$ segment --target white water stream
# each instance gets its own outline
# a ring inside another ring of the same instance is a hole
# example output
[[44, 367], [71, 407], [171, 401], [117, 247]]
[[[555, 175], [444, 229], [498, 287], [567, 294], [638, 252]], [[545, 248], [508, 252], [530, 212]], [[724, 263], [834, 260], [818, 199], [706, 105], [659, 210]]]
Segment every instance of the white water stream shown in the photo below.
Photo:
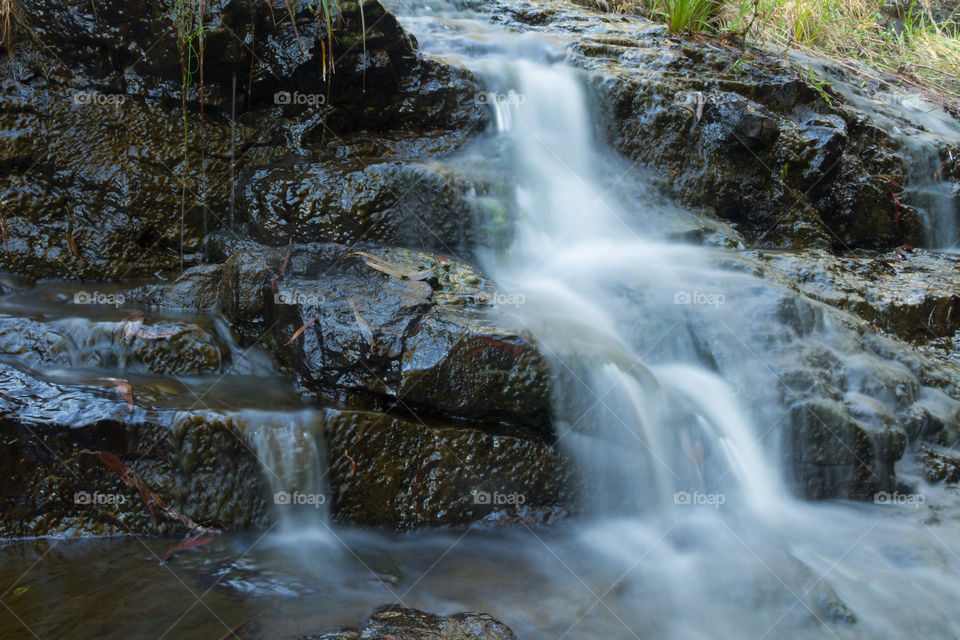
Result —
[[[555, 413], [560, 444], [575, 458], [588, 486], [585, 509], [592, 514], [562, 546], [579, 560], [565, 568], [597, 598], [573, 617], [572, 626], [545, 625], [538, 637], [558, 637], [545, 629], [567, 628], [562, 637], [720, 638], [739, 637], [841, 637], [845, 638], [960, 637], [957, 499], [952, 493], [920, 484], [917, 500], [939, 501], [949, 527], [931, 516], [931, 504], [894, 507], [843, 502], [818, 504], [798, 501], [786, 487], [782, 444], [776, 435], [785, 431], [791, 402], [818, 395], [842, 378], [842, 402], [865, 411], [892, 411], [896, 401], [882, 385], [886, 375], [911, 378], [905, 367], [866, 347], [835, 315], [775, 282], [754, 277], [753, 268], [733, 252], [675, 244], [668, 241], [671, 217], [683, 215], [659, 199], [642, 174], [615, 156], [595, 137], [596, 124], [583, 78], [562, 61], [564, 42], [532, 34], [508, 33], [467, 12], [431, 7], [398, 8], [426, 51], [456, 58], [484, 79], [495, 131], [460, 157], [464, 167], [508, 174], [516, 184], [510, 208], [517, 233], [509, 249], [480, 249], [481, 260], [500, 286], [503, 300], [521, 300], [514, 313], [550, 357], [556, 374]], [[805, 370], [815, 383], [783, 394], [784, 380]], [[950, 243], [950, 221], [930, 223], [935, 244]], [[930, 193], [930, 201], [939, 206], [942, 194]]]

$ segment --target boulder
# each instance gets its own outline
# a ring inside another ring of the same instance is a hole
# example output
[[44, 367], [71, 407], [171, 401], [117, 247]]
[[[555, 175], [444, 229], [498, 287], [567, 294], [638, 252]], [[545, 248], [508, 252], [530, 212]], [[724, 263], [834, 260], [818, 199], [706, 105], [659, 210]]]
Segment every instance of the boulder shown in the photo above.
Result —
[[428, 423], [412, 418], [379, 413], [328, 410], [325, 433], [330, 459], [330, 484], [335, 518], [355, 524], [405, 531], [430, 526], [456, 526], [478, 521], [485, 526], [500, 526], [514, 524], [539, 525], [564, 517], [572, 500], [575, 483], [571, 461], [556, 451], [547, 439], [486, 431], [456, 424]]
[[458, 613], [447, 617], [393, 605], [386, 605], [378, 608], [358, 630], [344, 630], [308, 636], [302, 640], [352, 640], [362, 638], [392, 638], [396, 640], [516, 640], [516, 635], [504, 624], [488, 614], [478, 613]]
[[130, 406], [109, 383], [100, 388], [53, 384], [0, 363], [0, 423], [5, 445], [0, 451], [6, 476], [0, 486], [0, 533], [2, 537], [181, 534], [190, 530], [183, 520], [154, 505], [156, 525], [138, 489], [123, 482], [120, 474], [94, 454], [99, 451], [114, 456], [174, 510], [202, 526], [232, 529], [267, 526], [267, 489], [258, 460], [245, 442], [246, 420], [207, 411], [168, 411], [143, 408], [140, 402]]

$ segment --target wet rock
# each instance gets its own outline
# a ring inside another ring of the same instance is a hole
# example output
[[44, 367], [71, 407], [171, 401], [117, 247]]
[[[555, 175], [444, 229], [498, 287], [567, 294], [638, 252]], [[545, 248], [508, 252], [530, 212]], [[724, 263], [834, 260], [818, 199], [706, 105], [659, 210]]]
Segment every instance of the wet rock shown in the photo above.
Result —
[[459, 246], [467, 240], [472, 217], [469, 203], [464, 196], [468, 187], [438, 166], [389, 163], [362, 165], [349, 161], [340, 165], [325, 163], [257, 170], [247, 184], [244, 194], [244, 204], [254, 234], [261, 242], [277, 245], [292, 238], [297, 241], [317, 240], [347, 244], [366, 241], [393, 245], [442, 248]]
[[[171, 14], [121, 0], [98, 6], [80, 2], [60, 4], [31, 0], [22, 8], [36, 37], [20, 37], [13, 56], [0, 57], [4, 70], [0, 93], [0, 135], [12, 142], [0, 152], [0, 166], [7, 175], [0, 188], [10, 249], [0, 254], [0, 269], [46, 278], [128, 278], [166, 272], [197, 261], [204, 236], [211, 230], [236, 226], [243, 214], [235, 205], [248, 166], [272, 167], [298, 156], [315, 163], [361, 157], [364, 137], [378, 150], [375, 161], [424, 158], [453, 150], [485, 125], [485, 113], [475, 102], [475, 81], [463, 67], [423, 57], [392, 15], [378, 2], [365, 2], [366, 40], [361, 40], [360, 5], [355, 2], [340, 3], [332, 36], [306, 2], [215, 2], [206, 6], [202, 76], [196, 68], [184, 108], [181, 60]], [[372, 200], [388, 198], [370, 188]], [[323, 65], [336, 59], [336, 74]], [[227, 116], [233, 108], [237, 113], [236, 123]]]
[[839, 497], [870, 498], [875, 492], [894, 489], [896, 485], [894, 463], [902, 457], [906, 443], [906, 435], [897, 423], [895, 418], [876, 403], [862, 397], [852, 410], [849, 405], [823, 399], [815, 399], [797, 404], [791, 410], [787, 424], [785, 446], [790, 459], [788, 466], [790, 478], [797, 490], [807, 498], [816, 499]]
[[179, 512], [200, 523], [229, 528], [262, 527], [267, 524], [266, 491], [259, 462], [244, 441], [244, 421], [205, 411], [187, 412], [144, 410], [139, 404], [132, 409], [109, 385], [102, 389], [48, 383], [0, 363], [0, 423], [5, 445], [0, 451], [4, 472], [0, 488], [0, 535], [7, 537], [58, 535], [181, 534], [187, 531], [183, 524], [158, 512], [156, 528], [137, 490], [124, 484], [118, 475], [86, 451], [103, 451], [116, 455], [136, 473], [148, 487]]
[[544, 438], [486, 431], [450, 423], [425, 423], [412, 417], [401, 417], [378, 413], [329, 410], [325, 432], [330, 459], [330, 482], [334, 516], [348, 522], [387, 529], [406, 530], [429, 526], [453, 526], [479, 521], [491, 526], [522, 523], [529, 525], [542, 524], [565, 515], [575, 485], [571, 462], [559, 453]]
[[69, 318], [44, 322], [22, 317], [0, 315], [0, 354], [11, 357], [33, 366], [58, 366], [145, 371], [157, 374], [188, 375], [221, 371], [230, 359], [229, 351], [214, 334], [196, 324], [181, 322], [144, 322], [143, 318], [124, 317], [124, 313], [118, 311], [118, 322], [95, 322], [80, 318]]
[[397, 640], [516, 640], [516, 635], [504, 624], [488, 614], [478, 613], [459, 613], [448, 616], [440, 616], [414, 609], [405, 608], [394, 605], [388, 605], [377, 609], [358, 631], [349, 630], [308, 636], [302, 640], [351, 640], [355, 638], [393, 638]]
[[854, 313], [883, 331], [915, 344], [950, 344], [949, 338], [960, 329], [960, 291], [958, 287], [956, 267], [960, 266], [960, 259], [952, 255], [919, 250], [901, 251], [902, 259], [896, 254], [872, 254], [864, 253], [841, 257], [824, 252], [764, 252], [763, 259], [767, 265], [790, 278], [807, 295], [841, 309]]
[[[334, 243], [241, 249], [223, 264], [219, 298], [220, 309], [249, 343], [260, 342], [272, 346], [304, 390], [328, 400], [344, 401], [370, 408], [396, 403], [406, 408], [476, 420], [504, 420], [516, 427], [548, 431], [549, 371], [530, 336], [506, 323], [506, 316], [495, 306], [491, 283], [467, 263], [442, 255], [372, 246], [345, 247]], [[161, 301], [187, 289], [189, 282], [206, 282], [207, 270], [193, 270], [179, 281], [152, 294]], [[203, 304], [203, 289], [197, 289], [196, 305]], [[188, 304], [188, 294], [177, 304]]]
[[129, 291], [129, 296], [132, 300], [157, 307], [168, 309], [207, 311], [219, 309], [220, 299], [220, 286], [223, 275], [223, 264], [208, 264], [197, 266], [183, 273], [171, 283], [163, 285], [149, 285]]
[[960, 457], [948, 449], [925, 445], [920, 447], [917, 457], [923, 468], [923, 479], [929, 482], [938, 482], [955, 483], [960, 482]]

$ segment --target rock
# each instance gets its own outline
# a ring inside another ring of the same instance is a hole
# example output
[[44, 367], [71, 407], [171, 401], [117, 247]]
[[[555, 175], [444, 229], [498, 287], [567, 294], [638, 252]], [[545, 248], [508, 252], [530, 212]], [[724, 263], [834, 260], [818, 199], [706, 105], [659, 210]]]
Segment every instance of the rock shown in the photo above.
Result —
[[948, 449], [925, 445], [920, 447], [917, 457], [923, 468], [923, 479], [929, 482], [938, 482], [955, 483], [960, 482], [960, 458]]
[[459, 246], [468, 239], [472, 220], [470, 205], [464, 196], [468, 188], [440, 167], [389, 162], [362, 166], [352, 160], [337, 165], [331, 162], [315, 163], [303, 166], [260, 169], [255, 172], [245, 188], [244, 205], [254, 235], [263, 243], [277, 245], [292, 239], [297, 241], [317, 240], [347, 244], [367, 241], [392, 245], [442, 248]]
[[840, 257], [822, 251], [790, 252], [765, 252], [762, 257], [765, 264], [790, 278], [806, 295], [859, 316], [880, 330], [894, 335], [910, 343], [950, 345], [950, 337], [960, 329], [960, 289], [957, 284], [957, 271], [960, 261], [956, 256], [920, 250], [901, 251], [903, 258], [894, 253], [884, 254], [861, 253]]
[[[360, 5], [354, 1], [341, 3], [333, 34], [327, 34], [308, 3], [218, 1], [205, 6], [203, 69], [184, 90], [172, 15], [126, 0], [111, 0], [102, 7], [80, 2], [53, 4], [43, 0], [29, 0], [21, 8], [35, 37], [19, 37], [14, 55], [0, 59], [5, 69], [0, 87], [0, 135], [9, 142], [0, 153], [0, 166], [8, 176], [0, 188], [10, 249], [0, 254], [0, 269], [41, 278], [127, 279], [172, 270], [197, 261], [205, 234], [215, 229], [238, 230], [247, 213], [235, 205], [246, 177], [301, 157], [308, 163], [361, 158], [364, 144], [376, 150], [371, 164], [429, 158], [456, 148], [485, 126], [485, 112], [475, 101], [474, 78], [461, 66], [424, 57], [378, 0], [364, 2], [366, 41], [360, 41]], [[369, 185], [367, 199], [373, 202], [390, 199]], [[336, 59], [336, 74], [323, 65]], [[386, 179], [379, 188], [390, 189], [395, 184]], [[227, 116], [236, 108], [236, 122]]]
[[[549, 370], [528, 334], [505, 323], [506, 317], [493, 305], [492, 284], [471, 266], [443, 255], [365, 245], [350, 249], [340, 244], [289, 245], [289, 249], [249, 246], [236, 252], [223, 266], [219, 297], [220, 309], [249, 343], [262, 342], [274, 348], [280, 360], [296, 377], [302, 389], [320, 398], [374, 409], [396, 404], [407, 409], [476, 421], [501, 421], [513, 428], [549, 432]], [[187, 272], [179, 281], [150, 294], [155, 301], [175, 299], [189, 307], [189, 282], [197, 285], [195, 305], [203, 305], [209, 270], [195, 269]]]
[[179, 512], [200, 523], [227, 528], [265, 527], [268, 521], [265, 497], [268, 493], [257, 458], [244, 441], [245, 421], [207, 411], [187, 412], [144, 410], [138, 397], [134, 410], [108, 385], [103, 389], [51, 384], [25, 374], [8, 365], [0, 364], [0, 423], [5, 445], [0, 451], [6, 476], [0, 486], [0, 533], [2, 537], [181, 534], [187, 531], [181, 522], [164, 517], [158, 510], [156, 528], [137, 490], [124, 484], [117, 473], [84, 451], [104, 451], [118, 456], [148, 487]]
[[571, 462], [556, 451], [546, 439], [485, 431], [456, 424], [431, 423], [380, 413], [329, 410], [325, 430], [330, 460], [330, 481], [333, 509], [337, 518], [351, 523], [388, 529], [407, 530], [429, 526], [455, 526], [477, 521], [493, 526], [513, 523], [540, 524], [565, 516], [575, 485]]
[[135, 318], [117, 310], [117, 322], [95, 322], [80, 318], [68, 318], [43, 322], [28, 318], [0, 315], [0, 354], [13, 357], [31, 366], [118, 369], [146, 372], [162, 375], [193, 375], [223, 371], [230, 361], [230, 350], [211, 332], [193, 323], [155, 321], [145, 322], [142, 317]]
[[396, 640], [516, 640], [516, 635], [505, 625], [488, 614], [478, 613], [459, 613], [449, 616], [440, 616], [414, 609], [405, 608], [394, 605], [387, 605], [377, 609], [358, 631], [349, 630], [308, 636], [302, 640], [351, 640], [357, 638], [392, 638]]

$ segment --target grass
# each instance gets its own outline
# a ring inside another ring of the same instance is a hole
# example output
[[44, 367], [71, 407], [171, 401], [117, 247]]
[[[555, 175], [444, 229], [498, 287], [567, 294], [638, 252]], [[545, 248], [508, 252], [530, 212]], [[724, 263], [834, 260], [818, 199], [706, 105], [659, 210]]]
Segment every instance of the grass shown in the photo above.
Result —
[[672, 33], [705, 33], [775, 49], [796, 48], [841, 62], [858, 61], [878, 70], [895, 74], [917, 85], [954, 98], [960, 97], [960, 12], [941, 22], [933, 19], [929, 0], [916, 0], [895, 17], [885, 12], [886, 0], [574, 0], [583, 4], [609, 11], [640, 14], [665, 23]]

